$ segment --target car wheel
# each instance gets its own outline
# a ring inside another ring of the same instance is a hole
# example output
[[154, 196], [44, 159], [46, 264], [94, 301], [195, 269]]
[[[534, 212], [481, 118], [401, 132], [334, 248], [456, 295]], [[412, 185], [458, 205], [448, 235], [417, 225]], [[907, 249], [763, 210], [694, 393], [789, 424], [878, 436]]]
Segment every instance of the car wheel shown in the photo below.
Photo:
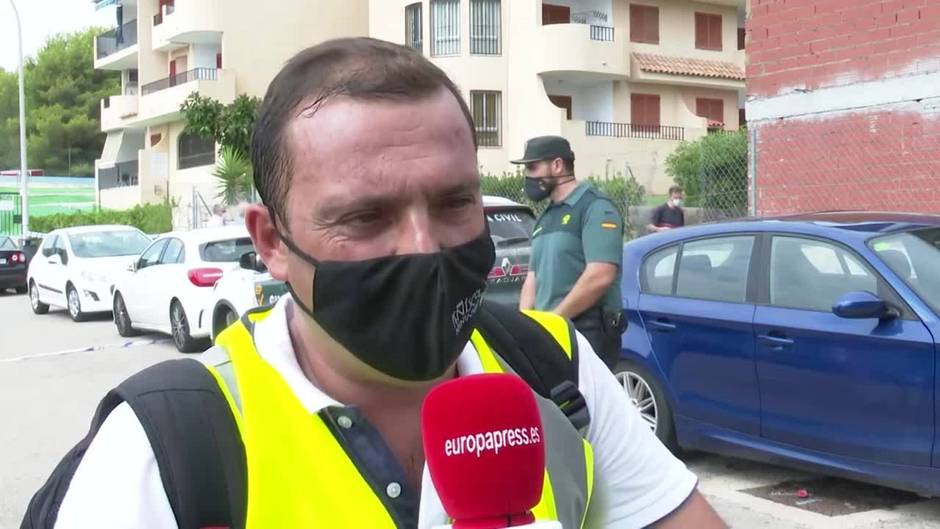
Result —
[[214, 331], [213, 335], [217, 337], [224, 330], [237, 321], [238, 317], [236, 313], [226, 306], [224, 306], [219, 308], [215, 318]]
[[615, 376], [622, 388], [630, 404], [638, 410], [643, 423], [647, 425], [666, 447], [675, 453], [679, 450], [676, 438], [672, 412], [662, 390], [657, 381], [646, 369], [634, 362], [626, 360], [621, 360], [615, 370]]
[[86, 318], [81, 309], [81, 301], [76, 289], [70, 284], [66, 288], [67, 302], [67, 309], [69, 314], [73, 321], [78, 322], [83, 322]]
[[29, 295], [31, 307], [34, 314], [40, 315], [48, 313], [49, 309], [49, 305], [41, 302], [40, 300], [38, 288], [35, 281], [31, 281], [28, 286], [29, 290]]
[[120, 336], [125, 337], [130, 337], [135, 336], [139, 333], [133, 328], [124, 300], [120, 293], [116, 293], [113, 304], [113, 320]]
[[20, 286], [22, 287], [17, 287], [15, 288], [15, 292], [18, 294], [26, 294], [28, 289], [27, 288], [26, 286]]
[[170, 316], [173, 341], [179, 351], [184, 353], [199, 352], [204, 350], [205, 340], [198, 340], [193, 338], [190, 334], [190, 328], [186, 314], [182, 306], [178, 301], [174, 300], [171, 304], [170, 311]]

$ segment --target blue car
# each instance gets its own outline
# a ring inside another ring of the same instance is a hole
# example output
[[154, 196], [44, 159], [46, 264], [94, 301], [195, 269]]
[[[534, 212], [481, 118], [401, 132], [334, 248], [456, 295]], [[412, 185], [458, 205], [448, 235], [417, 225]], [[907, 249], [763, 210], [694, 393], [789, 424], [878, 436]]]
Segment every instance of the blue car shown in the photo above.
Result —
[[875, 483], [932, 496], [940, 495], [940, 406], [940, 363], [940, 216], [852, 212], [815, 214], [687, 227], [646, 237], [625, 244], [623, 294], [630, 324], [622, 339], [622, 359], [616, 376], [647, 423], [667, 446], [747, 458]]

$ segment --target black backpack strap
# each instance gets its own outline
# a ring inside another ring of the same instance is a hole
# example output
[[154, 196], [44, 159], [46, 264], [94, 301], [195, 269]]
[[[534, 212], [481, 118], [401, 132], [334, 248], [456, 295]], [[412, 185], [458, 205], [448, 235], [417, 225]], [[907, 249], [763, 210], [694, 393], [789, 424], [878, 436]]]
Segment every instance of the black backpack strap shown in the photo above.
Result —
[[194, 359], [180, 359], [159, 363], [138, 373], [121, 384], [112, 392], [131, 406], [148, 436], [158, 464], [163, 485], [180, 529], [198, 529], [210, 527], [244, 528], [247, 508], [247, 474], [244, 446], [231, 409], [215, 378], [204, 365]]
[[484, 339], [515, 373], [528, 383], [540, 396], [552, 400], [565, 414], [576, 429], [583, 432], [590, 422], [590, 414], [583, 396], [578, 388], [578, 350], [573, 327], [569, 321], [569, 328], [572, 339], [571, 358], [549, 332], [537, 322], [512, 307], [493, 302], [485, 301], [477, 314], [476, 325]]
[[20, 527], [24, 529], [53, 529], [55, 525], [61, 505], [73, 477], [86, 451], [106, 418], [122, 401], [114, 395], [109, 393], [99, 404], [86, 436], [73, 447], [61, 460], [54, 469], [45, 483], [34, 495], [29, 503]]
[[213, 376], [205, 366], [191, 358], [162, 362], [137, 373], [108, 393], [100, 402], [87, 435], [63, 457], [48, 479], [31, 500], [20, 529], [54, 529], [60, 507], [74, 475], [88, 447], [110, 413], [123, 402], [127, 402], [136, 415], [146, 433], [155, 455], [166, 494], [180, 529], [198, 529], [210, 527], [245, 528], [247, 481], [244, 447], [230, 407]]

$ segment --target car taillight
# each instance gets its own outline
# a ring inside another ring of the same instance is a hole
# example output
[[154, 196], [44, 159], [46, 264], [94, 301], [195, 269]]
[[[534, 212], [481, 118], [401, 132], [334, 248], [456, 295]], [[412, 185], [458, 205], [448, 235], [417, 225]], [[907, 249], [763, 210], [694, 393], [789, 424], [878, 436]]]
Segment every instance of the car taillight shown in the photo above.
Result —
[[494, 266], [491, 270], [488, 275], [488, 279], [498, 279], [506, 276], [505, 272], [502, 268], [498, 266]]
[[488, 274], [488, 280], [497, 279], [507, 277], [515, 277], [528, 275], [528, 265], [524, 264], [517, 264], [511, 266], [508, 271], [500, 266], [494, 266]]
[[26, 261], [25, 255], [22, 253], [18, 252], [12, 254], [11, 261], [14, 263], [25, 263]]
[[223, 270], [216, 268], [198, 268], [196, 269], [189, 270], [188, 277], [192, 284], [198, 287], [209, 287], [214, 286], [217, 281], [223, 276]]

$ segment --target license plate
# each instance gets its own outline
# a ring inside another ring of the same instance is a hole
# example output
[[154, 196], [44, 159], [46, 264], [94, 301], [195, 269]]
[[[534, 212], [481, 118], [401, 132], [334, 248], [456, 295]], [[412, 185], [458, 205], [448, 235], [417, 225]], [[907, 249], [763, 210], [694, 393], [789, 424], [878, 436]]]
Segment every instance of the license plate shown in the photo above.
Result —
[[7, 264], [7, 259], [5, 258], [0, 258], [0, 265], [4, 265]]

